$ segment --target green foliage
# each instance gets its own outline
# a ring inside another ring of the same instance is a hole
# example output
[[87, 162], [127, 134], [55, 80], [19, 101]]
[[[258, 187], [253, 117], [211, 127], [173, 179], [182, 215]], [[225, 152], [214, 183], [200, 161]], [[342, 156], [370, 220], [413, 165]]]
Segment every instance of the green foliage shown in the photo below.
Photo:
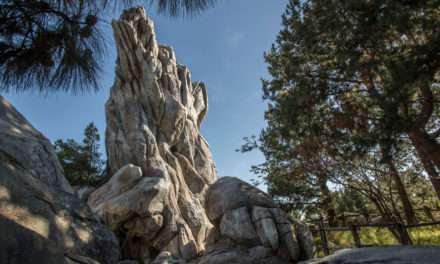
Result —
[[440, 245], [440, 229], [439, 225], [435, 226], [432, 226], [413, 228], [410, 229], [409, 232], [414, 243], [414, 244], [419, 245]]
[[103, 171], [104, 162], [101, 158], [101, 154], [99, 151], [99, 143], [100, 137], [97, 129], [94, 123], [89, 123], [85, 129], [84, 134], [84, 138], [82, 144], [78, 143], [72, 139], [68, 139], [64, 141], [60, 139], [55, 141], [54, 145], [57, 155], [64, 170], [64, 173], [69, 182], [73, 185], [91, 185], [97, 182], [102, 175]]
[[158, 12], [168, 14], [172, 16], [180, 16], [193, 15], [205, 10], [213, 6], [218, 0], [155, 0], [150, 0], [150, 3], [154, 3], [157, 2]]
[[[271, 78], [263, 81], [264, 98], [269, 105], [265, 115], [267, 125], [258, 138], [248, 138], [241, 150], [245, 152], [259, 147], [265, 156], [266, 162], [252, 169], [268, 187], [270, 192], [281, 201], [294, 203], [293, 208], [308, 215], [323, 214], [330, 219], [330, 214], [351, 210], [361, 214], [374, 213], [381, 215], [381, 221], [412, 221], [413, 205], [434, 207], [440, 196], [440, 182], [436, 181], [440, 167], [440, 145], [438, 141], [440, 134], [440, 44], [440, 0], [413, 1], [382, 1], [351, 0], [307, 1], [291, 0], [283, 17], [283, 26], [273, 47], [265, 56]], [[422, 185], [429, 199], [419, 199], [415, 194]], [[361, 207], [352, 203], [356, 198], [367, 206]], [[430, 185], [429, 180], [438, 192], [436, 197]]]
[[79, 1], [53, 0], [40, 1], [36, 0], [0, 0], [0, 90], [10, 90], [23, 91], [31, 89], [37, 89], [41, 92], [60, 91], [79, 92], [99, 89], [98, 80], [106, 47], [106, 42], [101, 32], [105, 22], [114, 11], [120, 11], [120, 7], [124, 8], [136, 4], [145, 4], [156, 5], [159, 12], [172, 16], [180, 16], [196, 14], [214, 4], [216, 0], [83, 0]]
[[[361, 228], [359, 234], [362, 246], [380, 246], [399, 245], [399, 242], [387, 228], [369, 227], [367, 228]], [[438, 226], [431, 226], [427, 227], [409, 228], [408, 230], [414, 245], [440, 245], [440, 230]], [[351, 231], [333, 231], [327, 233], [327, 237], [330, 248], [335, 250], [338, 249], [355, 247]], [[319, 235], [313, 237], [314, 239], [315, 245], [321, 245], [321, 241]], [[322, 249], [318, 247], [317, 256], [324, 257]]]
[[61, 90], [77, 91], [86, 87], [98, 88], [96, 76], [100, 70], [99, 63], [102, 58], [103, 50], [105, 46], [104, 40], [97, 26], [99, 16], [104, 0], [94, 1], [61, 1], [57, 0], [41, 1], [22, 1], [2, 0], [0, 4], [0, 56], [1, 90], [8, 90], [13, 88], [20, 91], [38, 87], [40, 91]]

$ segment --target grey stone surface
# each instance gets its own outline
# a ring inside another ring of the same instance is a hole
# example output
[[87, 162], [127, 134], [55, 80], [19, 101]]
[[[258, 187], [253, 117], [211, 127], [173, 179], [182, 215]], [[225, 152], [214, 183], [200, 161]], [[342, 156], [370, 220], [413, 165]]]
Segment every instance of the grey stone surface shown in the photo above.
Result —
[[[209, 261], [209, 256], [213, 257], [215, 261], [226, 263], [233, 261], [242, 257], [245, 263], [257, 263], [269, 261], [296, 261], [303, 257], [308, 256], [308, 253], [302, 253], [299, 241], [297, 240], [298, 232], [307, 241], [312, 240], [310, 233], [300, 233], [305, 230], [294, 229], [294, 222], [290, 220], [287, 214], [277, 207], [267, 194], [237, 178], [231, 177], [222, 177], [208, 189], [207, 204], [206, 204], [208, 215], [214, 223], [219, 223], [220, 229], [217, 242], [210, 246], [216, 252], [227, 252], [225, 253], [208, 253], [208, 256], [202, 257], [203, 261]], [[262, 248], [270, 249], [271, 255], [267, 258], [253, 259], [254, 253], [250, 254], [249, 251], [252, 248]], [[233, 250], [230, 252], [232, 248], [243, 248], [243, 250]], [[276, 259], [272, 258], [277, 255]]]
[[285, 248], [289, 255], [292, 260], [299, 260], [301, 256], [300, 247], [294, 228], [294, 224], [285, 212], [278, 208], [271, 208], [270, 210], [277, 227], [281, 250]]
[[65, 192], [73, 193], [73, 189], [64, 177], [62, 168], [57, 158], [53, 148], [49, 140], [33, 127], [6, 99], [0, 95], [0, 162], [7, 164], [14, 164], [27, 172], [32, 177], [39, 180], [47, 185]]
[[139, 262], [135, 260], [121, 260], [123, 261], [119, 261], [118, 264], [139, 264]]
[[229, 238], [235, 241], [246, 244], [258, 244], [258, 237], [250, 217], [247, 207], [242, 207], [226, 212], [223, 216], [220, 225], [220, 231], [221, 235]]
[[338, 251], [334, 254], [321, 259], [303, 262], [300, 264], [372, 264], [370, 263], [379, 264], [435, 264], [440, 263], [440, 247], [432, 246], [391, 246], [387, 247], [377, 247], [354, 249], [347, 249]]
[[270, 196], [251, 185], [234, 177], [222, 177], [211, 186], [207, 195], [207, 213], [210, 220], [215, 221], [226, 212], [237, 208], [244, 207], [260, 206], [270, 208], [276, 207]]
[[226, 240], [222, 240], [214, 246], [201, 257], [194, 261], [189, 264], [246, 264], [250, 263], [255, 264], [284, 264], [293, 263], [281, 257], [277, 256], [270, 248], [266, 248], [262, 246], [248, 247], [239, 245], [235, 245]]
[[263, 245], [270, 247], [274, 250], [277, 250], [279, 247], [279, 239], [276, 224], [268, 208], [265, 208], [256, 206], [252, 208], [252, 220], [255, 224], [255, 226], [258, 235]]
[[315, 243], [313, 239], [313, 236], [309, 227], [305, 224], [299, 221], [294, 221], [294, 225], [295, 229], [296, 237], [298, 241], [300, 250], [300, 259], [303, 260], [312, 259], [316, 250]]
[[90, 186], [82, 186], [75, 188], [74, 186], [75, 192], [76, 194], [81, 201], [85, 202], [87, 201], [89, 196], [95, 189], [94, 187]]
[[69, 184], [64, 177], [60, 166], [50, 142], [30, 125], [4, 98], [0, 97], [0, 224], [0, 263], [9, 263], [4, 259], [10, 259], [11, 263], [28, 263], [24, 260], [34, 260], [40, 263], [73, 263], [80, 260], [86, 263], [97, 263], [90, 259], [105, 263], [116, 263], [119, 257], [119, 249], [117, 240], [111, 231], [103, 225], [89, 207], [74, 194]]
[[186, 262], [184, 260], [176, 258], [169, 252], [167, 251], [163, 251], [157, 256], [151, 264], [185, 264]]
[[[124, 241], [122, 251], [126, 258], [137, 258], [154, 252], [166, 250], [178, 257], [191, 260], [202, 253], [212, 226], [206, 215], [204, 208], [206, 190], [217, 178], [215, 167], [208, 145], [199, 130], [208, 107], [205, 84], [192, 81], [188, 68], [177, 63], [173, 49], [167, 46], [159, 45], [156, 39], [153, 22], [147, 16], [143, 8], [134, 8], [124, 11], [120, 19], [112, 22], [118, 55], [117, 58], [115, 80], [106, 107], [107, 126], [106, 131], [106, 143], [110, 173], [114, 175], [112, 179], [90, 195], [89, 204], [116, 233], [120, 239]], [[127, 165], [137, 169], [135, 174], [123, 172], [128, 176], [120, 177], [121, 172]], [[128, 178], [121, 182], [120, 178]]]

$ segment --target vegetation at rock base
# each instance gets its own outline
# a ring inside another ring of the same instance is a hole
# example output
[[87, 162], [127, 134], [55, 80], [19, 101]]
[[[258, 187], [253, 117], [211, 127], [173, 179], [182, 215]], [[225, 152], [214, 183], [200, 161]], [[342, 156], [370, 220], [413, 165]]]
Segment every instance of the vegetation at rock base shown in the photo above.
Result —
[[44, 93], [56, 91], [82, 92], [98, 89], [102, 63], [106, 48], [106, 40], [102, 33], [108, 14], [121, 9], [118, 7], [126, 7], [138, 4], [148, 4], [157, 6], [159, 12], [172, 16], [182, 16], [195, 14], [213, 5], [216, 0], [126, 0], [122, 1], [112, 0], [83, 0], [79, 1], [51, 0], [42, 1], [38, 0], [0, 0], [0, 91], [7, 91], [11, 90], [22, 91], [33, 89]]
[[419, 1], [359, 1], [355, 0], [303, 1], [291, 0], [283, 17], [283, 26], [272, 49], [265, 56], [271, 78], [263, 81], [264, 100], [269, 104], [265, 116], [267, 126], [258, 137], [248, 137], [240, 150], [244, 152], [259, 148], [267, 158], [264, 163], [253, 167], [253, 171], [259, 175], [259, 181], [268, 185], [269, 192], [283, 204], [295, 213], [304, 215], [310, 219], [314, 215], [322, 215], [333, 226], [345, 221], [344, 212], [357, 213], [356, 221], [398, 222], [413, 223], [439, 217], [433, 213], [440, 208], [440, 43], [440, 1], [433, 0]]
[[[382, 246], [399, 245], [400, 243], [388, 229], [384, 228], [365, 228], [360, 230], [360, 239], [364, 245], [377, 246]], [[430, 226], [432, 227], [415, 228], [410, 230], [410, 234], [413, 241], [414, 245], [440, 245], [440, 229], [436, 226]], [[336, 249], [349, 248], [353, 247], [353, 238], [350, 231], [336, 231], [328, 234], [329, 247], [334, 250]], [[323, 257], [325, 255], [319, 247], [317, 250], [317, 256]], [[315, 244], [320, 246], [321, 242], [319, 236], [315, 236]]]
[[100, 136], [98, 130], [93, 122], [88, 124], [84, 131], [84, 138], [81, 144], [72, 139], [63, 140], [59, 139], [54, 142], [54, 147], [59, 160], [63, 168], [65, 177], [73, 185], [91, 185], [97, 182], [104, 172], [104, 162], [101, 157], [102, 155], [99, 150], [100, 144]]

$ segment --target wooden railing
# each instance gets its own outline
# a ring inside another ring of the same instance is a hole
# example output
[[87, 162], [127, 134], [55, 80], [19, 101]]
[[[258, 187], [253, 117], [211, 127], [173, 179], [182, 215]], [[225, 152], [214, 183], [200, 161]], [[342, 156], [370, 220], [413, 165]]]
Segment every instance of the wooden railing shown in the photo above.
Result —
[[391, 223], [369, 224], [350, 224], [349, 226], [339, 227], [327, 227], [323, 220], [322, 219], [315, 222], [317, 222], [310, 226], [312, 233], [319, 234], [320, 240], [320, 245], [316, 246], [321, 249], [324, 255], [329, 255], [332, 250], [333, 249], [329, 247], [328, 234], [330, 232], [347, 231], [351, 232], [353, 240], [354, 247], [358, 248], [372, 246], [370, 245], [366, 245], [362, 243], [360, 233], [361, 228], [388, 228], [398, 234], [398, 239], [400, 244], [405, 245], [412, 245], [413, 243], [410, 233], [409, 234], [408, 229], [420, 227], [433, 226], [439, 225], [440, 229], [440, 221], [429, 222], [425, 223], [413, 224]]

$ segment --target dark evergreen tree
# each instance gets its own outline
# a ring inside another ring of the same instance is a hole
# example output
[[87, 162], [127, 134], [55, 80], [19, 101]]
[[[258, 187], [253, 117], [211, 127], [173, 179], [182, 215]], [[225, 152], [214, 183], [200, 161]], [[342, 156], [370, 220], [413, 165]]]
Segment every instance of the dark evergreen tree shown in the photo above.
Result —
[[103, 173], [104, 162], [101, 157], [102, 155], [99, 150], [100, 146], [99, 142], [100, 138], [98, 131], [94, 123], [89, 123], [84, 132], [84, 136], [83, 143], [81, 144], [72, 139], [68, 139], [64, 141], [60, 139], [55, 141], [54, 146], [60, 162], [64, 170], [64, 173], [69, 182], [73, 185], [91, 185], [98, 181]]
[[[400, 214], [399, 210], [404, 212], [404, 218], [408, 223], [416, 221], [408, 186], [402, 174], [408, 167], [408, 160], [418, 156], [416, 163], [422, 164], [435, 190], [440, 198], [440, 145], [439, 141], [440, 131], [440, 0], [414, 1], [375, 0], [371, 1], [348, 0], [310, 1], [291, 0], [283, 17], [283, 28], [271, 50], [265, 55], [271, 78], [263, 81], [264, 98], [268, 103], [266, 114], [267, 126], [262, 132], [258, 141], [245, 145], [244, 151], [257, 147], [265, 154], [266, 162], [257, 168], [256, 172], [262, 172], [270, 190], [280, 190], [289, 185], [277, 186], [289, 181], [291, 185], [306, 185], [309, 190], [316, 190], [315, 195], [307, 195], [310, 201], [318, 201], [323, 212], [327, 211], [328, 218], [334, 211], [331, 192], [327, 190], [330, 183], [358, 189], [373, 198], [382, 212], [392, 208], [388, 215]], [[394, 198], [382, 204], [384, 196], [380, 197], [383, 186], [390, 186]], [[381, 180], [384, 175], [393, 182]], [[380, 192], [374, 190], [380, 181]], [[368, 182], [372, 183], [370, 187], [362, 188]], [[418, 176], [423, 179], [423, 173]]]
[[105, 0], [80, 0], [76, 1], [64, 0], [0, 0], [0, 91], [9, 90], [25, 91], [31, 89], [36, 89], [42, 92], [61, 91], [81, 92], [100, 88], [97, 81], [101, 70], [100, 66], [106, 46], [104, 37], [101, 32], [106, 19], [113, 11], [136, 4], [144, 4], [157, 5], [159, 12], [174, 16], [195, 14], [211, 6], [216, 1], [212, 0]]

